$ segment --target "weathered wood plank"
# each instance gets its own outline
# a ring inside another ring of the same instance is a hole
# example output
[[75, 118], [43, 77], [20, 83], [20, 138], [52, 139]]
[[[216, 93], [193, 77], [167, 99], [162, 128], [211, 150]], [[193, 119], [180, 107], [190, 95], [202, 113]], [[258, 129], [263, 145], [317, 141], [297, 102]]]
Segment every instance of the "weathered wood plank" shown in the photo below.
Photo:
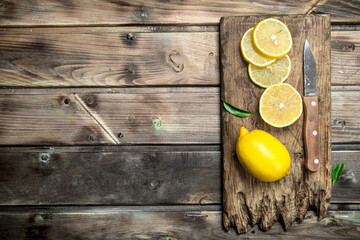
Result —
[[46, 25], [88, 25], [92, 24], [96, 25], [115, 24], [218, 24], [221, 16], [246, 15], [283, 14], [304, 14], [308, 12], [317, 1], [315, 0], [305, 1], [300, 4], [296, 1], [292, 0], [262, 0], [250, 1], [242, 0], [238, 1], [224, 0], [213, 0], [204, 2], [187, 0], [183, 1], [141, 0], [113, 0], [99, 1], [83, 0], [73, 1], [69, 0], [60, 2], [47, 0], [24, 1], [20, 0], [1, 1], [0, 10], [0, 24], [9, 26]]
[[360, 31], [332, 31], [331, 34], [332, 41], [331, 44], [331, 65], [332, 69], [331, 73], [332, 85], [360, 85]]
[[221, 202], [220, 151], [181, 151], [171, 152], [165, 151], [149, 152], [143, 151], [141, 146], [135, 151], [128, 152], [60, 153], [55, 150], [34, 153], [22, 152], [12, 152], [0, 153], [0, 205], [66, 205], [83, 204], [144, 205], [167, 204], [193, 204], [216, 203]]
[[359, 143], [360, 139], [360, 123], [358, 118], [360, 115], [360, 105], [358, 104], [360, 101], [360, 91], [333, 91], [331, 98], [331, 116], [332, 126], [331, 131], [332, 143], [338, 143], [342, 142], [351, 143]]
[[[221, 150], [216, 146], [121, 146], [116, 149], [109, 147], [88, 147], [81, 150], [77, 147], [65, 148], [0, 148], [0, 205], [82, 205], [86, 204], [103, 205], [127, 205], [186, 204], [222, 204], [221, 173]], [[360, 172], [360, 151], [332, 151], [333, 166], [338, 163], [347, 161], [342, 176], [332, 189], [332, 203], [360, 203], [360, 184], [359, 180]]]
[[294, 223], [287, 232], [283, 231], [281, 225], [277, 223], [268, 232], [262, 232], [256, 227], [250, 227], [247, 234], [239, 236], [232, 229], [226, 233], [222, 226], [222, 211], [188, 211], [184, 212], [174, 211], [135, 211], [119, 209], [108, 212], [105, 208], [97, 207], [86, 210], [80, 210], [61, 212], [55, 208], [33, 209], [18, 211], [0, 211], [0, 235], [5, 239], [31, 239], [35, 238], [58, 239], [241, 239], [245, 238], [254, 239], [296, 239], [300, 238], [323, 239], [355, 239], [360, 237], [360, 223], [355, 221], [360, 217], [359, 212], [331, 212], [328, 217], [319, 221], [313, 212], [308, 212], [302, 224]]
[[221, 16], [236, 16], [280, 14], [303, 14], [311, 12], [324, 13], [331, 14], [332, 22], [340, 23], [351, 22], [359, 22], [359, 2], [355, 0], [348, 1], [328, 0], [318, 1], [312, 0], [300, 3], [299, 5], [297, 1], [287, 0], [277, 1], [273, 0], [269, 1], [259, 0], [250, 2], [243, 0], [234, 2], [229, 0], [214, 0], [208, 1], [204, 4], [200, 2], [195, 2], [188, 0], [179, 2], [155, 0], [149, 1], [142, 0], [132, 1], [128, 0], [124, 1], [108, 1], [96, 2], [88, 0], [76, 1], [67, 1], [55, 2], [48, 0], [25, 1], [17, 0], [10, 1], [2, 1], [0, 7], [0, 24], [13, 26], [26, 25], [77, 25], [134, 24], [218, 24]]
[[360, 2], [357, 0], [348, 0], [344, 1], [340, 0], [321, 0], [314, 6], [313, 11], [316, 13], [321, 13], [330, 14], [332, 19], [332, 22], [341, 23], [359, 23], [360, 21]]
[[135, 89], [125, 89], [120, 93], [87, 94], [85, 90], [80, 94], [67, 94], [51, 95], [47, 94], [37, 95], [30, 94], [0, 95], [0, 145], [71, 145], [84, 144], [88, 145], [105, 144], [211, 144], [220, 142], [220, 134], [219, 97], [218, 88], [139, 88]]
[[335, 183], [332, 189], [332, 203], [346, 202], [350, 203], [352, 202], [356, 203], [360, 203], [360, 151], [332, 151], [332, 164], [333, 168], [336, 164], [346, 162], [342, 173], [339, 181]]
[[10, 87], [23, 86], [41, 87], [60, 86], [96, 86], [177, 85], [219, 85], [218, 48], [215, 43], [218, 36], [218, 32], [208, 32], [156, 33], [157, 28], [150, 29], [148, 28], [137, 28], [140, 32], [125, 32], [129, 30], [134, 31], [134, 28], [74, 28], [66, 29], [62, 28], [46, 29], [11, 29], [4, 28], [0, 30], [0, 86]]
[[[0, 86], [9, 87], [34, 87], [97, 86], [131, 86], [200, 85], [219, 85], [219, 57], [218, 50], [219, 42], [217, 29], [206, 27], [161, 26], [157, 27], [151, 26], [147, 27], [124, 27], [66, 28], [0, 28]], [[332, 72], [332, 85], [360, 85], [358, 74], [360, 70], [360, 31], [332, 31]]]
[[[177, 87], [175, 88], [136, 88], [90, 89], [0, 89], [0, 145], [85, 145], [108, 144], [112, 145], [121, 144], [220, 144], [220, 96], [218, 87], [188, 88]], [[331, 122], [331, 133], [332, 143], [360, 143], [360, 123], [357, 118], [360, 114], [360, 108], [357, 104], [360, 100], [360, 91], [350, 91], [358, 88], [348, 87], [344, 90], [332, 91]], [[257, 111], [255, 105], [251, 111]]]

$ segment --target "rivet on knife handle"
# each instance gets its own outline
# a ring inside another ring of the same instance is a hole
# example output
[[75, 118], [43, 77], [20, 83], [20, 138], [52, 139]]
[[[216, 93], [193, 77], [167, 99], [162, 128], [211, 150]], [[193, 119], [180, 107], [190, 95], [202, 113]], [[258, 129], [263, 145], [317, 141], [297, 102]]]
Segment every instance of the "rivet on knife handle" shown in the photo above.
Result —
[[319, 125], [318, 102], [318, 96], [305, 96], [303, 98], [305, 110], [304, 129], [304, 134], [305, 156], [305, 163], [307, 168], [311, 171], [315, 171], [319, 169], [321, 160], [320, 157], [320, 138]]

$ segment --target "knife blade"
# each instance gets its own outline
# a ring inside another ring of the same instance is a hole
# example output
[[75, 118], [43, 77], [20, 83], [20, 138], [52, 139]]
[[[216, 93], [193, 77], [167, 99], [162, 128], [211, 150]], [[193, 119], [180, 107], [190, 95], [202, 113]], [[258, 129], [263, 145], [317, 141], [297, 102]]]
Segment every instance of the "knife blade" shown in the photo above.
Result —
[[317, 89], [316, 62], [313, 54], [310, 47], [308, 40], [306, 40], [304, 46], [304, 95], [303, 97], [305, 117], [304, 120], [304, 127], [303, 131], [304, 135], [305, 157], [305, 164], [307, 169], [311, 171], [315, 171], [319, 169], [321, 160], [320, 157], [320, 140], [319, 121], [318, 102]]

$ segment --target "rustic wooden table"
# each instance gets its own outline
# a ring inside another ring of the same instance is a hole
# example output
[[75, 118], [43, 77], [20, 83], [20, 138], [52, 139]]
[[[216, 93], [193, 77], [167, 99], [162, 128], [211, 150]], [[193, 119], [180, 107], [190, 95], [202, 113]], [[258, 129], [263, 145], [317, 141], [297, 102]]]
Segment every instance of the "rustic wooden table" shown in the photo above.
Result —
[[[295, 238], [360, 239], [360, 104], [360, 1], [313, 0], [305, 1], [246, 0], [170, 1], [150, 0], [120, 1], [68, 0], [64, 1], [38, 0], [0, 0], [0, 239], [186, 239]], [[317, 13], [331, 14], [331, 121], [332, 165], [347, 161], [342, 177], [334, 187], [328, 217], [319, 221], [311, 209], [301, 224], [294, 223], [286, 233], [279, 223], [266, 232], [260, 231], [257, 226], [248, 228], [248, 233], [240, 236], [232, 229], [227, 233], [222, 226], [221, 144], [220, 125], [219, 21], [222, 16], [297, 14]]]

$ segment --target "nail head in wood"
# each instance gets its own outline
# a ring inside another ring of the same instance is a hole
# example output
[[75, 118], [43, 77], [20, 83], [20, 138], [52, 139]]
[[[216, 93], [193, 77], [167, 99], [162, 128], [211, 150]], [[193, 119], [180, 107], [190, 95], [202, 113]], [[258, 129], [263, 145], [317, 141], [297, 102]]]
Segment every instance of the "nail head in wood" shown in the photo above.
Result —
[[89, 136], [89, 140], [91, 141], [95, 141], [96, 140], [96, 136], [92, 134]]
[[92, 103], [93, 105], [95, 101], [93, 97], [88, 97], [87, 99], [87, 103], [91, 105]]
[[126, 36], [126, 40], [131, 41], [135, 39], [135, 37], [132, 33], [128, 33]]
[[40, 161], [46, 163], [49, 159], [49, 155], [47, 154], [42, 154], [40, 157]]

